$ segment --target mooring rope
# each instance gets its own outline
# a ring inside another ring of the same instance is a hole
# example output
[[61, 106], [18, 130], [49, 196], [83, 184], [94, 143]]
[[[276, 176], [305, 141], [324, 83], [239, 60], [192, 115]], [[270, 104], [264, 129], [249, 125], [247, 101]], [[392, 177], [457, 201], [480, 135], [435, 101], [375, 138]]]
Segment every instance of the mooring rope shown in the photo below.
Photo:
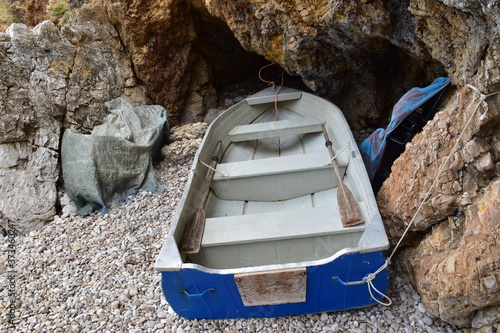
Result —
[[[466, 85], [479, 94], [480, 100], [473, 112], [468, 119], [453, 147], [445, 160], [441, 165], [430, 187], [423, 198], [413, 216], [390, 255], [382, 266], [373, 273], [368, 274], [361, 281], [343, 282], [346, 285], [355, 285], [365, 283], [367, 283], [370, 296], [378, 303], [382, 305], [389, 306], [392, 304], [392, 300], [385, 294], [376, 289], [372, 281], [373, 281], [380, 272], [387, 268], [400, 245], [402, 241], [406, 236], [423, 206], [425, 204], [444, 169], [460, 143], [462, 138], [475, 115], [480, 105], [484, 103], [486, 98], [499, 94], [500, 94], [500, 91], [488, 94], [483, 94], [475, 87], [469, 84]], [[373, 296], [372, 288], [380, 295], [389, 301], [385, 302], [380, 301]]]
[[[274, 121], [278, 121], [279, 112], [278, 105], [278, 96], [282, 87], [283, 87], [284, 83], [284, 69], [282, 69], [281, 79], [281, 83], [276, 92], [275, 97], [274, 103], [275, 105], [275, 116]], [[273, 65], [278, 64], [275, 62], [273, 62], [269, 64], [262, 67], [259, 71], [258, 76], [260, 80], [268, 84], [269, 85], [273, 85], [273, 89], [275, 86], [275, 82], [273, 81], [266, 80], [262, 78], [261, 73], [263, 69]]]
[[331, 165], [333, 161], [334, 160], [348, 147], [350, 146], [350, 142], [348, 142], [338, 153], [333, 156], [329, 162], [324, 165]]

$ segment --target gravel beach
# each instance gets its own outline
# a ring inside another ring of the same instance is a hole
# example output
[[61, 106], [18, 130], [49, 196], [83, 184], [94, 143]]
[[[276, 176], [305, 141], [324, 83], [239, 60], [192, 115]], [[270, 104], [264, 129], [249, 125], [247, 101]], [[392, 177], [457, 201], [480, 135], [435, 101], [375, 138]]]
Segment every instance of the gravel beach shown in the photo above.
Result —
[[[96, 213], [86, 217], [76, 216], [56, 217], [53, 222], [40, 229], [26, 235], [0, 236], [0, 292], [1, 300], [0, 331], [27, 332], [256, 332], [462, 332], [457, 328], [434, 317], [427, 312], [419, 296], [406, 281], [392, 271], [389, 294], [394, 304], [388, 307], [379, 305], [363, 309], [279, 318], [228, 320], [187, 320], [175, 314], [163, 297], [160, 284], [160, 275], [153, 268], [156, 257], [160, 249], [181, 196], [188, 175], [190, 162], [178, 165], [166, 160], [156, 166], [157, 175], [166, 189], [162, 195], [142, 192], [126, 201], [119, 207], [111, 209], [105, 214]], [[10, 304], [9, 291], [15, 286], [16, 303]], [[9, 245], [15, 240], [14, 254]], [[9, 327], [9, 321], [16, 327]]]

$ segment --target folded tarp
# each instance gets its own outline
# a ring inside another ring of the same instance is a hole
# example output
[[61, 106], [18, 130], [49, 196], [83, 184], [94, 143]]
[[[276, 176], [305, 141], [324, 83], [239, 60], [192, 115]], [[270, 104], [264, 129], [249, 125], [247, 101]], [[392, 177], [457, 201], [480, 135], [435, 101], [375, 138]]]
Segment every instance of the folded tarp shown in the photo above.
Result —
[[63, 136], [61, 152], [63, 178], [66, 192], [75, 204], [79, 214], [86, 215], [98, 210], [105, 209], [111, 205], [135, 194], [140, 190], [159, 192], [164, 190], [155, 177], [152, 162], [152, 156], [159, 154], [164, 135], [168, 136], [169, 128], [165, 109], [157, 105], [135, 107], [120, 97], [104, 104], [110, 113], [106, 118], [103, 124], [95, 127], [90, 135], [77, 134], [67, 129]]
[[[389, 168], [397, 157], [404, 149], [404, 145], [410, 140], [417, 130], [421, 130], [424, 124], [433, 116], [444, 88], [450, 83], [450, 78], [442, 77], [437, 79], [430, 85], [423, 88], [413, 88], [401, 97], [393, 109], [390, 122], [386, 129], [380, 128], [371, 134], [366, 140], [362, 142], [359, 148], [363, 159], [371, 182], [376, 193], [387, 175], [387, 170], [381, 170], [381, 168]], [[391, 140], [395, 142], [401, 147], [397, 147], [394, 152], [386, 152], [387, 144]], [[414, 117], [409, 118], [417, 109], [418, 111]], [[410, 123], [405, 124], [405, 120]]]

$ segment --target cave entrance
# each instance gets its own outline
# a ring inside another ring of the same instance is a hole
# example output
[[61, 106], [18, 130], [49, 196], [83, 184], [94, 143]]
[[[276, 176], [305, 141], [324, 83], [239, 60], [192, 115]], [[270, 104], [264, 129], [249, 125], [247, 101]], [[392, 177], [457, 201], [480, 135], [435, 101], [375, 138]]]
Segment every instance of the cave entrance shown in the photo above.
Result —
[[[318, 80], [325, 88], [313, 92], [336, 104], [342, 110], [359, 142], [379, 127], [386, 127], [389, 122], [393, 106], [405, 92], [414, 87], [423, 87], [428, 85], [438, 76], [447, 75], [438, 63], [415, 58], [386, 39], [375, 37], [364, 44], [351, 48], [350, 53], [342, 54], [335, 53], [336, 47], [325, 35], [316, 38], [322, 38], [321, 49], [311, 51], [310, 56], [316, 68], [301, 68], [297, 65], [296, 71], [301, 75], [291, 75], [285, 72], [284, 79], [285, 86], [311, 92], [304, 82]], [[244, 49], [226, 23], [199, 9], [192, 12], [197, 39], [192, 43], [194, 58], [203, 59], [209, 76], [207, 84], [216, 91], [211, 103], [206, 103], [204, 107], [205, 114], [212, 108], [224, 109], [228, 107], [227, 100], [244, 97], [261, 90], [268, 85], [258, 78], [259, 69], [271, 62], [262, 56]], [[278, 64], [264, 69], [261, 75], [267, 80], [281, 84], [282, 69]], [[204, 120], [184, 117], [182, 123]], [[333, 66], [341, 60], [346, 66], [339, 68]], [[301, 53], [304, 57], [308, 56], [308, 50], [306, 46]], [[322, 56], [315, 57], [314, 52], [319, 52]], [[336, 86], [341, 86], [341, 90], [331, 89]]]
[[[266, 88], [267, 84], [259, 79], [259, 71], [265, 66], [272, 63], [261, 55], [245, 50], [225, 23], [205, 13], [193, 11], [194, 25], [197, 37], [192, 46], [194, 56], [192, 62], [194, 64], [202, 59], [203, 63], [208, 67], [207, 72], [209, 76], [206, 87], [198, 85], [199, 88], [211, 88], [215, 90], [216, 98], [204, 103], [204, 110], [205, 115], [211, 108], [226, 109], [229, 101], [242, 98]], [[278, 64], [262, 69], [262, 79], [276, 82], [277, 85], [281, 84], [282, 78], [285, 86], [306, 91], [311, 91], [303, 82], [300, 76], [287, 74]], [[200, 120], [185, 112], [181, 119], [182, 124]]]

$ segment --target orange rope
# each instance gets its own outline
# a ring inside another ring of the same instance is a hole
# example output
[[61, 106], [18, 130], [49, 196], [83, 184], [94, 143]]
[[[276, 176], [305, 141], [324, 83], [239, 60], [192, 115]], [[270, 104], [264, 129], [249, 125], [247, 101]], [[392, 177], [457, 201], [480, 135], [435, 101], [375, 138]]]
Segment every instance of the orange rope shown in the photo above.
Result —
[[280, 91], [283, 86], [284, 80], [284, 69], [282, 69], [281, 83], [276, 93], [275, 98], [275, 109], [276, 111], [274, 121], [278, 121], [278, 113], [279, 115], [278, 108], [278, 95]]
[[[281, 82], [281, 83], [275, 95], [275, 116], [274, 121], [278, 121], [279, 110], [278, 109], [278, 96], [280, 91], [283, 86], [284, 82], [284, 69], [282, 69]], [[276, 62], [273, 62], [269, 64], [262, 67], [259, 71], [258, 76], [260, 80], [268, 84], [268, 85], [272, 85], [276, 83], [273, 81], [264, 80], [261, 75], [261, 73], [263, 69], [271, 66], [277, 64]]]
[[276, 64], [277, 63], [273, 62], [264, 66], [262, 66], [262, 67], [259, 71], [259, 79], [263, 82], [267, 83], [267, 85], [271, 86], [274, 82], [272, 81], [264, 80], [260, 74], [264, 68], [269, 67]]

